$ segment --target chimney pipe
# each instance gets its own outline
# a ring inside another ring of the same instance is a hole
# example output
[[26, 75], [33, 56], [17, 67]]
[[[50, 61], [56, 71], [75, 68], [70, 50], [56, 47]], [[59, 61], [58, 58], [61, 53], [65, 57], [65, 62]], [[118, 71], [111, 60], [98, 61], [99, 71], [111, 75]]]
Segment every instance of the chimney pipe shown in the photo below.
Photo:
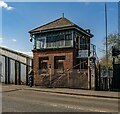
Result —
[[90, 33], [90, 29], [86, 29], [86, 32]]

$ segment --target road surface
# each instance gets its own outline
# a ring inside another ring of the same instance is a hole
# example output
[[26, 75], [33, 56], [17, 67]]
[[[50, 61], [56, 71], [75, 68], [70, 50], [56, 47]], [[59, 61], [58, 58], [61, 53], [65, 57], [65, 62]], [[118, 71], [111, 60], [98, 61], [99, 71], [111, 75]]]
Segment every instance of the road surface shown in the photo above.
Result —
[[2, 111], [5, 112], [118, 112], [118, 100], [116, 99], [105, 98], [93, 97], [83, 96], [71, 95], [54, 93], [44, 92], [29, 90], [19, 89], [14, 91], [10, 90], [9, 91], [9, 86], [5, 86], [7, 87], [4, 87], [4, 91], [2, 93]]

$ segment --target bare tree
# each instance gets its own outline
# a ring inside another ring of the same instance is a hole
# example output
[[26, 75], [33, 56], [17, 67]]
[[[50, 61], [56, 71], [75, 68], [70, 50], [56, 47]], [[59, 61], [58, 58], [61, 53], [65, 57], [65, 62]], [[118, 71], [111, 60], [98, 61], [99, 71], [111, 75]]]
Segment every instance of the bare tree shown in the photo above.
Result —
[[[109, 34], [107, 38], [108, 52], [108, 68], [112, 68], [112, 46], [114, 46], [118, 48], [120, 47], [120, 39], [118, 37], [118, 33], [114, 33], [112, 34], [113, 33]], [[105, 52], [102, 48], [103, 56], [101, 59], [100, 63], [103, 68], [107, 67], [106, 66], [106, 61]], [[106, 46], [106, 43], [104, 39], [103, 46]]]

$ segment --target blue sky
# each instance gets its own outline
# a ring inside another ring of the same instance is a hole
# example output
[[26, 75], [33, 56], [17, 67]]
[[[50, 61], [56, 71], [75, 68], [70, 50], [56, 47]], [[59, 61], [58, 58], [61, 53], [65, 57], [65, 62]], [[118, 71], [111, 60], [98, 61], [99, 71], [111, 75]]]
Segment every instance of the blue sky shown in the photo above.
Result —
[[[94, 36], [91, 40], [91, 43], [95, 44], [97, 47], [97, 54], [99, 58], [103, 55], [102, 54], [99, 50], [103, 48], [103, 41], [105, 37], [105, 31], [104, 12], [104, 3], [100, 2], [73, 2], [55, 2], [57, 3], [51, 2], [7, 2], [7, 4], [11, 7], [12, 7], [10, 10], [2, 7], [2, 45], [3, 45], [11, 49], [19, 50], [25, 52], [29, 52], [33, 49], [33, 45], [29, 40], [29, 35], [28, 31], [42, 25], [61, 17], [63, 12], [67, 19], [71, 20], [72, 22], [85, 29], [89, 28]], [[107, 3], [108, 15], [108, 34], [113, 33], [118, 31], [118, 4], [114, 2], [109, 2]]]

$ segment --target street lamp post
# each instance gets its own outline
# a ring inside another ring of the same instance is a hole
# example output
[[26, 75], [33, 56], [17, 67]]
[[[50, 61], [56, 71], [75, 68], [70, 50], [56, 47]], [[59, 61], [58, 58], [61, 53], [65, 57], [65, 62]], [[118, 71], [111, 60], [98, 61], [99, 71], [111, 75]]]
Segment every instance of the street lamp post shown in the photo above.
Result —
[[108, 75], [108, 50], [107, 37], [107, 6], [105, 2], [105, 28], [106, 40], [106, 73], [108, 81], [107, 80], [108, 84], [107, 82], [108, 86], [108, 90], [110, 87], [109, 82], [110, 78], [109, 80], [110, 77]]

